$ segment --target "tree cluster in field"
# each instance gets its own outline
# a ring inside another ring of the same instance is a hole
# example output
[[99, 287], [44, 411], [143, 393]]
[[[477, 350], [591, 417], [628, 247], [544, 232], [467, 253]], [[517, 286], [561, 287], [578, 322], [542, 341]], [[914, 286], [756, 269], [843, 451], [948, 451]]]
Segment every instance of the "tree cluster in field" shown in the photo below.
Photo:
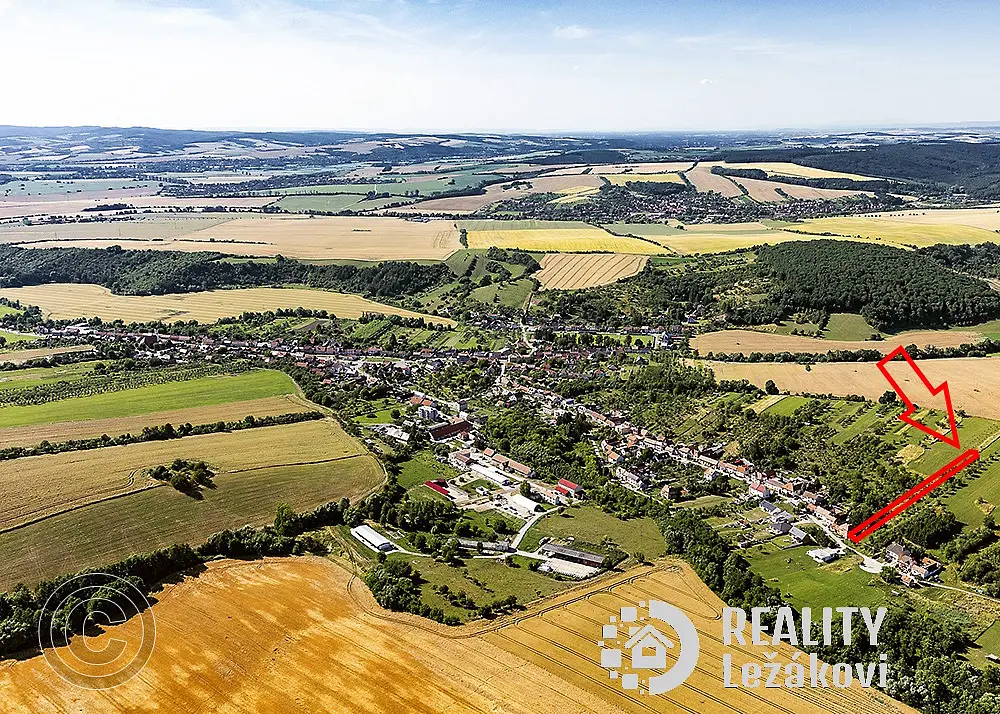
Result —
[[24, 457], [95, 449], [128, 444], [183, 438], [189, 436], [236, 431], [245, 429], [297, 423], [325, 418], [323, 413], [315, 411], [289, 413], [281, 415], [258, 417], [250, 415], [239, 421], [220, 421], [208, 424], [194, 425], [187, 423], [175, 427], [170, 423], [154, 426], [145, 426], [139, 434], [128, 433], [113, 437], [106, 435], [89, 439], [70, 440], [54, 443], [44, 440], [36, 446], [28, 447], [13, 446], [0, 448], [0, 461], [12, 460]]
[[[100, 586], [107, 584], [105, 573], [125, 579], [144, 595], [152, 593], [163, 580], [220, 556], [247, 559], [307, 552], [325, 552], [325, 547], [308, 533], [327, 526], [341, 524], [350, 504], [346, 498], [338, 502], [328, 502], [309, 512], [284, 517], [280, 524], [281, 532], [274, 525], [255, 528], [250, 526], [216, 533], [200, 546], [176, 545], [144, 554], [134, 555], [116, 563], [80, 573], [83, 577], [74, 587], [81, 588], [89, 584]], [[60, 585], [73, 576], [66, 575], [39, 583], [32, 588], [17, 584], [10, 592], [0, 593], [0, 658], [37, 651], [39, 626], [47, 631], [80, 634], [83, 630], [86, 608], [64, 608], [46, 610], [44, 606], [49, 597]], [[136, 611], [124, 600], [105, 588], [101, 593], [115, 598], [128, 616]], [[278, 518], [282, 518], [283, 509], [279, 507]]]
[[592, 426], [582, 417], [569, 414], [560, 415], [553, 425], [542, 419], [534, 408], [522, 405], [509, 408], [502, 408], [489, 412], [480, 428], [486, 441], [503, 453], [522, 463], [531, 464], [541, 479], [554, 482], [562, 477], [578, 483], [579, 474], [585, 467], [585, 462], [577, 446]]
[[771, 279], [770, 301], [783, 307], [785, 313], [804, 308], [859, 313], [878, 330], [893, 330], [914, 327], [946, 327], [954, 325], [970, 325], [1000, 316], [1000, 295], [982, 281], [948, 270], [926, 256], [891, 247], [853, 242], [821, 239], [760, 247], [757, 252], [757, 264], [763, 277]]
[[192, 461], [181, 459], [176, 459], [168, 465], [157, 465], [148, 470], [148, 475], [155, 480], [169, 483], [174, 489], [197, 498], [203, 488], [214, 488], [214, 482], [215, 472], [203, 461]]
[[540, 270], [540, 263], [529, 253], [520, 249], [504, 249], [493, 246], [488, 249], [486, 256], [489, 260], [509, 263], [517, 265], [523, 265], [526, 269], [523, 274], [524, 277]]
[[452, 274], [444, 263], [425, 265], [412, 262], [386, 261], [366, 268], [351, 264], [314, 265], [278, 256], [275, 261], [228, 261], [226, 255], [215, 252], [195, 253], [147, 250], [124, 250], [116, 245], [105, 249], [71, 248], [33, 249], [2, 246], [0, 250], [0, 288], [51, 283], [93, 283], [105, 286], [117, 294], [140, 295], [173, 293], [293, 283], [314, 287], [386, 298], [397, 298], [417, 294], [443, 283]]
[[577, 220], [595, 224], [664, 222], [665, 217], [687, 223], [699, 223], [709, 220], [715, 223], [735, 223], [771, 220], [793, 221], [817, 217], [864, 213], [887, 210], [897, 207], [901, 200], [887, 194], [859, 195], [833, 199], [799, 200], [765, 203], [726, 197], [719, 193], [695, 191], [688, 183], [653, 182], [643, 181], [637, 174], [637, 179], [626, 185], [605, 184], [584, 200], [572, 203], [553, 203], [560, 196], [550, 193], [534, 193], [512, 199], [505, 199], [480, 209], [476, 214], [490, 217], [553, 220]]

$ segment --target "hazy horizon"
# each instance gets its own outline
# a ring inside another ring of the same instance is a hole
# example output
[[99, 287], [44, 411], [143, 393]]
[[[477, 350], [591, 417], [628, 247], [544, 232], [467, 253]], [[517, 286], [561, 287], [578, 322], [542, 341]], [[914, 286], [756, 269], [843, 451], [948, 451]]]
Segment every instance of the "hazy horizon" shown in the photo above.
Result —
[[606, 4], [558, 0], [541, 7], [528, 2], [361, 0], [209, 0], [95, 0], [84, 5], [63, 0], [0, 0], [0, 42], [23, 67], [6, 78], [7, 96], [17, 98], [0, 112], [0, 124], [32, 126], [97, 126], [256, 131], [303, 130], [480, 133], [579, 134], [913, 127], [1000, 122], [1000, 98], [989, 90], [1000, 55], [995, 39], [1000, 21], [992, 4], [969, 0], [950, 4], [948, 14], [931, 5], [888, 1], [877, 6], [853, 0], [832, 6], [769, 0], [751, 5], [725, 0], [693, 4], [680, 2]]

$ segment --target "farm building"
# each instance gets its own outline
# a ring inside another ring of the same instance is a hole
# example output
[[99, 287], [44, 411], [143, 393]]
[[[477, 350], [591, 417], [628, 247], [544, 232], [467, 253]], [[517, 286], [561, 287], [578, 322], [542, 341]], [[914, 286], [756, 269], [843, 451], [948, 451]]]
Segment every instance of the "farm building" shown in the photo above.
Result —
[[451, 497], [444, 481], [442, 480], [436, 480], [434, 481], [428, 481], [424, 482], [424, 485], [441, 494], [451, 499]]
[[518, 514], [525, 518], [529, 518], [543, 509], [542, 505], [534, 501], [519, 494], [513, 494], [508, 497], [510, 504]]
[[500, 486], [505, 487], [512, 484], [512, 480], [493, 466], [471, 463], [469, 467], [471, 471]]
[[363, 525], [350, 529], [351, 534], [358, 540], [373, 550], [381, 552], [387, 552], [395, 549], [395, 545], [389, 540], [367, 525]]
[[451, 423], [446, 422], [434, 425], [428, 430], [431, 440], [435, 442], [440, 442], [446, 440], [459, 434], [470, 430], [472, 426], [467, 420], [459, 420]]
[[538, 550], [543, 553], [551, 557], [597, 568], [603, 565], [605, 559], [603, 555], [591, 553], [551, 543], [547, 543]]
[[473, 539], [459, 538], [458, 540], [461, 548], [474, 551], [498, 553], [506, 553], [511, 551], [509, 542], [505, 541], [481, 541]]
[[560, 479], [555, 490], [560, 494], [579, 498], [582, 494], [583, 491], [581, 486], [566, 479]]

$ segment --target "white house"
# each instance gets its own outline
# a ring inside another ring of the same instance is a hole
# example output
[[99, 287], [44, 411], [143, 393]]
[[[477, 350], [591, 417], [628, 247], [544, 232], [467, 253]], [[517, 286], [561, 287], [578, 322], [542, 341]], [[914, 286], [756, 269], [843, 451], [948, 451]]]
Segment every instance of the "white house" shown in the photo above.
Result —
[[[668, 638], [651, 625], [648, 624], [641, 628], [625, 643], [624, 647], [631, 650], [631, 669], [666, 669], [666, 648], [674, 649], [674, 643]], [[653, 651], [648, 653], [648, 649]]]

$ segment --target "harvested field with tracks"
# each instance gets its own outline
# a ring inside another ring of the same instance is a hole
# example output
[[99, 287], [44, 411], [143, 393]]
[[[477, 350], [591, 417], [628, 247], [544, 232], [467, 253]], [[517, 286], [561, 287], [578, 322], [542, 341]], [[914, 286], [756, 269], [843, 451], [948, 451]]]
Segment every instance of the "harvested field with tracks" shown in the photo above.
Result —
[[93, 347], [89, 345], [72, 345], [66, 346], [46, 348], [24, 349], [0, 353], [0, 362], [19, 364], [35, 359], [47, 357], [62, 354], [93, 351]]
[[126, 221], [32, 226], [0, 226], [0, 243], [17, 244], [38, 248], [68, 246], [100, 248], [116, 245], [131, 249], [170, 250], [193, 252], [214, 251], [237, 255], [268, 257], [280, 254], [286, 257], [310, 259], [404, 260], [428, 259], [441, 260], [460, 248], [458, 231], [449, 221], [416, 221], [385, 217], [355, 217], [263, 216], [229, 219], [183, 218], [159, 216]]
[[850, 341], [822, 339], [752, 330], [722, 330], [698, 335], [691, 340], [691, 345], [703, 356], [709, 353], [724, 354], [778, 353], [783, 352], [821, 354], [836, 350], [877, 350], [886, 355], [900, 345], [935, 346], [945, 347], [978, 342], [983, 338], [983, 334], [970, 330], [930, 330], [906, 332], [887, 336], [883, 341]]
[[[188, 711], [206, 708], [219, 713], [287, 711], [293, 701], [308, 701], [307, 710], [346, 714], [354, 712], [436, 714], [443, 711], [518, 714], [565, 714], [569, 712], [669, 712], [781, 714], [903, 714], [915, 711], [870, 690], [756, 690], [723, 688], [720, 667], [720, 602], [684, 565], [658, 569], [644, 568], [586, 585], [516, 615], [513, 620], [448, 628], [413, 616], [388, 613], [378, 607], [362, 584], [332, 562], [311, 556], [276, 560], [211, 563], [204, 573], [167, 586], [156, 597], [157, 644], [142, 675], [111, 691], [88, 691], [70, 688], [54, 677], [42, 657], [4, 664], [0, 669], [7, 710], [18, 714], [54, 714], [75, 706], [96, 714], [174, 709]], [[653, 597], [674, 603], [688, 614], [701, 634], [701, 664], [686, 684], [664, 695], [646, 696], [624, 691], [597, 662], [602, 624], [618, 607]], [[90, 645], [98, 650], [112, 637], [137, 647], [138, 618], [93, 639]], [[761, 662], [763, 653], [740, 647], [733, 659]], [[220, 649], [218, 644], [235, 635], [244, 632], [242, 647]], [[793, 649], [782, 646], [778, 661], [786, 661]]]
[[[357, 499], [382, 483], [383, 472], [376, 461], [332, 419], [74, 452], [0, 462], [0, 530], [0, 575], [0, 590], [6, 590], [18, 582], [33, 583], [62, 574], [115, 562], [129, 555], [179, 543], [199, 543], [218, 530], [272, 522], [279, 500], [300, 512], [343, 497]], [[142, 472], [151, 467], [178, 459], [204, 460], [216, 471], [214, 486], [204, 489], [197, 498], [149, 480]]]
[[40, 518], [48, 517], [75, 507], [156, 484], [145, 476], [144, 471], [153, 466], [169, 463], [177, 458], [203, 460], [221, 474], [248, 472], [273, 465], [322, 461], [364, 454], [364, 450], [333, 421], [326, 420], [150, 442], [25, 458], [0, 462], [0, 532]]
[[571, 254], [558, 253], [545, 255], [541, 262], [542, 270], [535, 275], [544, 289], [582, 289], [611, 283], [640, 272], [648, 260], [647, 256], [624, 254]]
[[0, 296], [19, 301], [23, 304], [39, 306], [46, 318], [65, 319], [99, 316], [106, 321], [121, 319], [127, 323], [161, 320], [165, 322], [196, 320], [203, 323], [212, 323], [223, 317], [239, 316], [244, 312], [262, 312], [279, 308], [292, 309], [299, 307], [317, 310], [324, 309], [340, 318], [359, 318], [363, 313], [395, 314], [411, 317], [423, 317], [431, 322], [453, 324], [450, 320], [428, 316], [372, 301], [357, 295], [302, 288], [255, 288], [144, 296], [120, 296], [99, 285], [54, 283], [27, 287], [0, 289]]
[[743, 195], [739, 187], [727, 177], [711, 173], [711, 169], [703, 165], [699, 165], [684, 174], [699, 192], [705, 192], [714, 191], [726, 197], [735, 198]]
[[[763, 388], [767, 380], [773, 380], [780, 390], [795, 393], [847, 395], [856, 394], [875, 400], [885, 392], [888, 384], [874, 362], [842, 362], [813, 364], [807, 371], [806, 366], [793, 363], [740, 363], [701, 361], [703, 365], [711, 368], [719, 380], [736, 380], [745, 379]], [[972, 415], [1000, 420], [1000, 386], [996, 379], [1000, 364], [1000, 357], [919, 360], [919, 364], [926, 377], [935, 385], [947, 380], [954, 405]], [[900, 372], [898, 380], [904, 388], [921, 386], [913, 373]], [[891, 370], [895, 376], [896, 363], [892, 363]]]

